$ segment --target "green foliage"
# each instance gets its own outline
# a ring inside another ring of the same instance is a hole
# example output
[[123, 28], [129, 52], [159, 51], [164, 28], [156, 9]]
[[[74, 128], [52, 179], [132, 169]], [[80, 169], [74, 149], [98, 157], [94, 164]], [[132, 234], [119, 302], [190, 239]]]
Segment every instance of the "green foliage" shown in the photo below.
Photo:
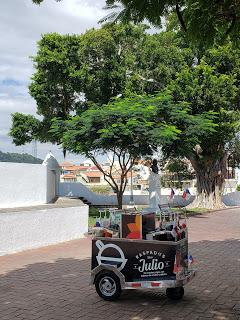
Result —
[[[134, 89], [138, 91], [138, 85], [140, 78], [138, 80], [138, 75], [139, 69], [137, 65], [138, 54], [146, 36], [144, 26], [137, 27], [128, 25], [118, 25], [112, 26], [107, 25], [97, 30], [93, 29], [88, 31], [80, 37], [81, 43], [79, 52], [80, 58], [82, 62], [81, 75], [83, 82], [82, 92], [84, 92], [87, 101], [91, 101], [98, 104], [108, 103], [111, 98], [124, 93], [128, 84], [133, 77], [135, 82]], [[131, 72], [131, 76], [127, 77], [127, 72]]]
[[[228, 143], [234, 138], [239, 130], [240, 113], [238, 109], [239, 99], [239, 82], [240, 78], [239, 67], [239, 51], [228, 46], [226, 47], [220, 47], [209, 50], [206, 55], [202, 57], [199, 64], [195, 67], [184, 67], [178, 74], [177, 79], [171, 84], [171, 89], [174, 99], [177, 103], [182, 102], [188, 103], [192, 116], [198, 116], [201, 114], [212, 113], [214, 115], [215, 130], [211, 133], [205, 134], [200, 137], [202, 151], [201, 156], [207, 155], [216, 158], [222, 155]], [[191, 131], [189, 131], [190, 135], [183, 137], [181, 145], [177, 143], [166, 151], [175, 156], [187, 156], [194, 152], [189, 147], [188, 139], [191, 139]]]
[[[37, 102], [37, 113], [43, 117], [41, 121], [29, 116], [18, 114], [13, 115], [13, 125], [10, 133], [16, 144], [21, 145], [34, 139], [59, 143], [65, 149], [86, 155], [97, 163], [97, 155], [108, 152], [121, 161], [122, 169], [120, 190], [114, 180], [111, 172], [107, 172], [111, 187], [116, 190], [118, 195], [123, 193], [128, 172], [134, 159], [142, 156], [150, 155], [160, 144], [165, 157], [188, 157], [197, 173], [201, 172], [202, 177], [211, 177], [204, 184], [211, 183], [207, 187], [209, 193], [213, 194], [217, 183], [219, 183], [219, 191], [224, 180], [224, 163], [228, 151], [234, 150], [233, 143], [238, 140], [240, 117], [239, 109], [240, 101], [240, 50], [231, 42], [221, 46], [216, 45], [204, 52], [204, 46], [199, 50], [192, 51], [187, 45], [188, 39], [176, 28], [174, 15], [167, 30], [176, 30], [153, 35], [146, 34], [146, 26], [138, 25], [108, 24], [97, 30], [92, 29], [79, 36], [63, 36], [56, 34], [45, 35], [39, 43], [39, 51], [34, 59], [36, 71], [30, 86], [30, 92]], [[190, 1], [178, 2], [185, 5], [182, 10], [183, 18], [189, 17], [185, 23], [188, 28], [194, 20], [192, 14], [188, 16], [188, 11], [200, 13], [195, 18], [202, 19], [201, 11], [206, 3]], [[145, 18], [149, 8], [154, 2], [145, 1], [135, 10], [136, 1], [131, 1], [130, 16], [135, 9], [134, 14], [138, 20], [140, 8]], [[166, 13], [165, 1], [158, 1], [155, 7], [149, 11], [150, 15], [156, 12]], [[217, 38], [214, 33], [218, 29], [220, 35], [224, 34], [219, 24], [213, 33], [209, 32], [209, 40]], [[212, 7], [206, 15], [213, 14]], [[167, 5], [176, 5], [174, 0]], [[193, 4], [190, 11], [187, 5]], [[123, 1], [127, 6], [129, 1]]]
[[[63, 145], [69, 150], [76, 153], [81, 153], [87, 156], [98, 153], [99, 154], [118, 150], [119, 153], [125, 152], [134, 158], [152, 154], [153, 150], [159, 145], [171, 145], [175, 141], [179, 141], [184, 134], [191, 148], [195, 146], [199, 141], [199, 136], [214, 131], [212, 120], [212, 113], [209, 114], [205, 113], [193, 116], [189, 113], [190, 109], [186, 103], [174, 103], [170, 96], [165, 93], [154, 96], [138, 96], [122, 99], [117, 99], [107, 105], [101, 107], [95, 106], [85, 111], [79, 116], [74, 116], [64, 124], [66, 125], [62, 141]], [[53, 136], [63, 129], [62, 121], [56, 119], [51, 130]]]
[[182, 159], [171, 159], [167, 164], [165, 168], [167, 171], [175, 175], [176, 176], [178, 181], [189, 180], [190, 180], [194, 178], [194, 174], [193, 173], [189, 168], [189, 164], [185, 161]]
[[200, 47], [212, 45], [215, 41], [223, 41], [229, 36], [239, 42], [240, 19], [239, 21], [240, 11], [240, 5], [239, 1], [225, 0], [221, 1], [189, 0], [155, 0], [151, 1], [145, 0], [106, 0], [107, 6], [105, 7], [112, 12], [103, 20], [120, 21], [127, 22], [132, 21], [138, 23], [147, 20], [152, 24], [158, 27], [162, 26], [163, 18], [174, 12], [177, 18], [178, 23], [189, 39]]
[[[87, 156], [97, 153], [99, 154], [117, 150], [121, 153], [127, 153], [134, 157], [145, 154], [151, 153], [149, 143], [146, 139], [150, 131], [154, 129], [153, 117], [156, 111], [154, 107], [146, 107], [138, 104], [138, 100], [136, 97], [134, 102], [133, 99], [119, 99], [107, 105], [100, 107], [96, 105], [83, 112], [80, 116], [76, 116], [66, 122], [66, 127], [62, 142], [65, 147], [69, 150], [76, 153], [81, 153]], [[61, 121], [55, 120], [52, 131], [53, 135], [58, 134], [59, 130], [63, 127]]]
[[170, 32], [156, 35], [150, 35], [146, 33], [146, 25], [141, 25], [137, 26], [120, 24], [114, 25], [108, 24], [97, 30], [93, 29], [88, 31], [80, 37], [80, 49], [79, 53], [82, 64], [79, 76], [82, 80], [82, 86], [81, 90], [84, 94], [87, 101], [102, 104], [108, 103], [112, 97], [119, 95], [125, 96], [132, 93], [142, 94], [145, 93], [153, 93], [164, 88], [175, 76], [178, 69], [183, 65], [192, 63], [193, 56], [189, 49], [185, 49], [181, 45], [177, 46], [180, 42], [176, 34]]
[[185, 47], [180, 37], [172, 32], [168, 32], [155, 35], [146, 34], [146, 25], [135, 26], [118, 24], [113, 26], [106, 25], [99, 29], [92, 29], [81, 35], [60, 35], [55, 33], [44, 35], [38, 43], [38, 54], [33, 58], [35, 70], [29, 89], [30, 93], [37, 103], [37, 113], [42, 116], [42, 121], [34, 120], [32, 116], [22, 115], [18, 113], [13, 115], [13, 124], [10, 134], [18, 145], [27, 143], [36, 138], [42, 142], [60, 143], [61, 133], [53, 136], [49, 131], [51, 126], [51, 119], [56, 118], [61, 118], [64, 131], [64, 122], [71, 114], [80, 113], [95, 103], [100, 106], [107, 103], [114, 97], [119, 95], [128, 96], [133, 93], [140, 94], [148, 93], [152, 94], [160, 90], [164, 90], [170, 82], [176, 78], [176, 73], [184, 66], [191, 66], [194, 56], [190, 49]]
[[[203, 0], [124, 0], [106, 0], [106, 9], [110, 10], [110, 13], [99, 22], [112, 21], [121, 21], [125, 23], [131, 21], [135, 23], [140, 23], [146, 20], [155, 26], [162, 27], [164, 19], [173, 13], [177, 19], [178, 24], [185, 33], [189, 40], [200, 48], [206, 46], [210, 46], [216, 41], [221, 42], [225, 40], [229, 37], [236, 42], [239, 42], [240, 20], [240, 2], [237, 0], [209, 1]], [[33, 3], [40, 4], [45, 0], [32, 0]]]
[[235, 190], [240, 191], [240, 185], [237, 185], [237, 189]]
[[[95, 105], [80, 114], [66, 121], [59, 119], [55, 119], [52, 126], [51, 132], [53, 136], [62, 136], [61, 142], [65, 149], [78, 154], [82, 154], [91, 159], [95, 164], [103, 173], [106, 180], [109, 184], [117, 193], [119, 208], [122, 206], [122, 195], [125, 189], [127, 181], [127, 174], [137, 158], [152, 154], [155, 149], [160, 145], [172, 145], [174, 141], [179, 140], [179, 136], [183, 135], [188, 136], [193, 133], [194, 135], [188, 141], [192, 148], [198, 141], [199, 135], [214, 131], [212, 123], [212, 115], [204, 114], [192, 116], [186, 103], [181, 103], [175, 104], [170, 96], [166, 93], [153, 96], [134, 96], [130, 98], [116, 99], [108, 104], [100, 107]], [[103, 170], [97, 160], [98, 155], [109, 153], [113, 154], [112, 164], [108, 170]], [[119, 175], [121, 178], [120, 186], [116, 181], [112, 169], [116, 160], [120, 165]]]
[[46, 118], [61, 117], [66, 119], [69, 113], [75, 109], [79, 102], [79, 87], [81, 87], [81, 79], [79, 79], [78, 74], [81, 64], [80, 58], [78, 53], [80, 44], [80, 40], [78, 36], [72, 35], [61, 35], [54, 33], [44, 35], [38, 43], [38, 53], [33, 59], [36, 71], [32, 78], [32, 81], [29, 88], [30, 93], [37, 103], [37, 109], [38, 113]]
[[5, 153], [0, 151], [0, 162], [8, 162], [21, 163], [25, 163], [40, 164], [44, 161], [42, 159], [36, 158], [31, 155], [24, 153], [25, 154], [13, 153]]
[[164, 166], [164, 170], [165, 174], [161, 178], [162, 186], [165, 187], [172, 187], [176, 188], [183, 189], [184, 185], [184, 181], [189, 180], [195, 179], [195, 175], [193, 171], [189, 166], [189, 161], [186, 160], [188, 159], [174, 158], [170, 158], [172, 159], [168, 159], [166, 165]]
[[34, 117], [34, 116], [22, 114], [20, 113], [14, 113], [12, 116], [12, 126], [9, 134], [13, 139], [14, 144], [18, 146], [21, 145], [28, 143], [35, 139], [39, 139], [38, 135], [40, 132], [41, 122]]
[[235, 138], [229, 142], [226, 146], [226, 150], [229, 156], [228, 157], [228, 166], [234, 168], [239, 168], [240, 166], [240, 138], [238, 133]]
[[99, 210], [98, 209], [94, 207], [90, 207], [89, 210], [89, 217], [98, 217], [99, 215]]

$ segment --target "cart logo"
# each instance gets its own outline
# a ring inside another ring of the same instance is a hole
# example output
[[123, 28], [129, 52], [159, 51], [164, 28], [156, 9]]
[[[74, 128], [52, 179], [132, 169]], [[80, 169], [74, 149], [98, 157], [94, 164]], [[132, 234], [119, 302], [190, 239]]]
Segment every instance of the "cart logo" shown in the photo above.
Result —
[[139, 253], [134, 257], [136, 258], [138, 263], [134, 264], [134, 269], [137, 269], [140, 273], [144, 274], [153, 275], [162, 275], [165, 273], [164, 269], [169, 266], [169, 261], [165, 261], [166, 257], [164, 253], [158, 251], [152, 250], [147, 250]]
[[[96, 243], [96, 245], [99, 250], [98, 254], [96, 258], [98, 262], [99, 265], [103, 264], [107, 265], [115, 265], [120, 272], [125, 266], [128, 259], [126, 259], [123, 252], [121, 248], [116, 245], [111, 243], [109, 244], [104, 245], [104, 243], [100, 240], [99, 239]], [[119, 258], [114, 257], [104, 256], [102, 255], [104, 250], [109, 249], [107, 248], [112, 248], [116, 250], [120, 256]]]

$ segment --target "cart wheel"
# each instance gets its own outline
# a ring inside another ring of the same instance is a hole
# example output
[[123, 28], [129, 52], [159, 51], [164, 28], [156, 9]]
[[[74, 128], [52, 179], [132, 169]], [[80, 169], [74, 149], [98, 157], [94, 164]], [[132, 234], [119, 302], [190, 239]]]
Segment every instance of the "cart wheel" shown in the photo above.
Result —
[[174, 288], [168, 288], [166, 289], [166, 293], [167, 297], [173, 300], [178, 300], [182, 299], [182, 298], [184, 294], [184, 288], [182, 287], [178, 287]]
[[96, 276], [95, 281], [95, 287], [97, 292], [99, 296], [105, 300], [109, 301], [113, 301], [117, 299], [121, 294], [121, 287], [119, 278], [115, 274], [114, 272], [108, 271], [103, 271], [105, 272], [101, 272]]

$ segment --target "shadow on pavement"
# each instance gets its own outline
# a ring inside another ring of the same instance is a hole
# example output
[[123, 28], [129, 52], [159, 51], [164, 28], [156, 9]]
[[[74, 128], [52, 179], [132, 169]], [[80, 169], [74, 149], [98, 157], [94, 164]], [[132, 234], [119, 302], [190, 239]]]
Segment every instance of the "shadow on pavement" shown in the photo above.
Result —
[[203, 219], [207, 219], [210, 217], [202, 214], [194, 214], [192, 215], [188, 215], [192, 218], [198, 218]]
[[240, 250], [240, 240], [229, 240], [222, 241], [201, 241], [190, 244], [190, 250], [198, 262], [198, 275], [185, 289], [185, 295], [182, 301], [174, 302], [167, 299], [164, 292], [157, 289], [153, 290], [135, 290], [125, 291], [117, 302], [107, 302], [100, 299], [93, 288], [89, 287], [90, 260], [60, 259], [52, 263], [36, 263], [0, 276], [0, 320], [18, 320], [22, 319], [31, 320], [37, 319], [44, 320], [79, 319], [83, 320], [98, 319], [114, 320], [118, 319], [131, 320], [147, 320], [187, 319], [191, 320], [198, 319], [240, 319], [240, 270], [239, 266]]

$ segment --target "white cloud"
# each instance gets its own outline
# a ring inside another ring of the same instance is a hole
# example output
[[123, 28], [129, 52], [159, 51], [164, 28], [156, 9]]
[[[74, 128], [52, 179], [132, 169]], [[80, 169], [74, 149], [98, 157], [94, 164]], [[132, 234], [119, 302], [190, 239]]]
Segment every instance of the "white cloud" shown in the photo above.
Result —
[[71, 1], [64, 1], [62, 2], [62, 6], [60, 6], [60, 10], [65, 14], [66, 13], [74, 17], [91, 20], [94, 22], [98, 21], [103, 15], [102, 10], [103, 5], [104, 5], [103, 1], [90, 1], [75, 0]]
[[[105, 4], [105, 0], [62, 0], [60, 3], [53, 0], [45, 0], [41, 6], [34, 5], [31, 0], [12, 0], [6, 1], [2, 0], [0, 3], [0, 105], [0, 150], [12, 152], [32, 152], [32, 146], [16, 147], [11, 143], [11, 139], [7, 136], [11, 123], [11, 113], [16, 112], [30, 113], [34, 114], [36, 110], [35, 106], [35, 102], [28, 93], [28, 86], [33, 70], [32, 62], [30, 57], [36, 53], [37, 47], [36, 42], [41, 39], [41, 34], [52, 32], [57, 32], [62, 34], [71, 33], [82, 33], [90, 28], [98, 26], [97, 21], [107, 13], [101, 9]], [[38, 145], [38, 155], [43, 158], [50, 149], [62, 160], [62, 151], [57, 147], [46, 144]], [[80, 157], [71, 155], [67, 159], [74, 159], [78, 161]], [[12, 83], [2, 83], [7, 80]]]

